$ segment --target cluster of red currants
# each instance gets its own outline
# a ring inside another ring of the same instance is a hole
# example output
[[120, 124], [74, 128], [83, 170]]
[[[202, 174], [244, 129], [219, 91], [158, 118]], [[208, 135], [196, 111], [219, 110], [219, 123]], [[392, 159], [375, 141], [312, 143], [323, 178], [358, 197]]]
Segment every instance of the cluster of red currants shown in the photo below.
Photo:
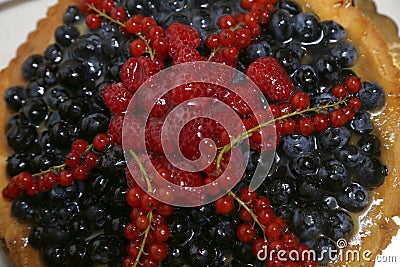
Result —
[[[264, 196], [260, 196], [254, 191], [249, 191], [249, 187], [243, 187], [239, 192], [238, 196], [231, 192], [217, 200], [214, 204], [216, 211], [221, 214], [229, 214], [235, 209], [235, 201], [239, 203], [240, 208], [239, 212], [239, 216], [243, 223], [239, 224], [236, 230], [236, 234], [238, 239], [243, 242], [252, 244], [252, 252], [255, 257], [265, 262], [265, 266], [269, 267], [276, 266], [282, 266], [282, 262], [286, 266], [301, 266], [314, 267], [318, 264], [310, 257], [302, 257], [287, 259], [284, 263], [282, 260], [283, 257], [278, 258], [273, 252], [286, 251], [293, 254], [300, 255], [308, 254], [302, 252], [311, 249], [307, 246], [299, 243], [299, 239], [289, 232], [285, 221], [280, 217], [275, 216], [274, 212], [271, 207], [268, 199]], [[258, 225], [264, 236], [258, 236], [255, 225]]]
[[2, 193], [3, 197], [7, 199], [12, 199], [18, 196], [24, 190], [28, 196], [33, 196], [40, 192], [46, 192], [57, 185], [65, 186], [69, 186], [73, 184], [75, 180], [83, 180], [87, 179], [90, 173], [90, 170], [96, 167], [99, 154], [109, 148], [111, 144], [111, 138], [106, 134], [102, 133], [95, 136], [93, 140], [93, 145], [88, 146], [85, 140], [81, 139], [76, 139], [71, 145], [71, 150], [65, 157], [65, 163], [62, 164], [36, 174], [32, 174], [27, 172], [22, 172], [11, 178], [7, 186], [3, 188]]
[[130, 215], [131, 221], [125, 226], [124, 233], [125, 238], [129, 241], [127, 248], [128, 256], [123, 259], [123, 267], [130, 267], [139, 265], [148, 267], [159, 266], [159, 262], [165, 259], [167, 255], [167, 247], [166, 242], [170, 235], [170, 230], [166, 223], [166, 219], [174, 210], [173, 206], [167, 204], [161, 203], [148, 194], [143, 191], [140, 187], [136, 185], [130, 188], [126, 195], [126, 200], [132, 209]]

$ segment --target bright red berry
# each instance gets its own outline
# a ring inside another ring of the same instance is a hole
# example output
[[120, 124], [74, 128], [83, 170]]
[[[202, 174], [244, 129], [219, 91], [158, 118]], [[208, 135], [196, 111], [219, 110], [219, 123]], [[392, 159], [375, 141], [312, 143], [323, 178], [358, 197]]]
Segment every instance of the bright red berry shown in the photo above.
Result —
[[218, 47], [219, 43], [218, 35], [217, 35], [213, 33], [209, 35], [208, 36], [206, 39], [206, 46], [211, 49], [213, 49], [217, 47]]
[[297, 129], [299, 133], [305, 136], [307, 136], [311, 134], [315, 129], [314, 123], [312, 119], [308, 117], [299, 117], [297, 121]]
[[360, 91], [362, 84], [359, 78], [355, 76], [349, 76], [345, 81], [345, 85], [349, 93], [354, 94]]
[[362, 104], [362, 102], [359, 98], [355, 97], [350, 97], [348, 100], [348, 104], [351, 108], [356, 109], [357, 109], [361, 108]]
[[104, 151], [110, 147], [111, 143], [111, 138], [105, 133], [100, 133], [95, 136], [93, 140], [93, 145], [96, 150], [101, 152]]
[[314, 122], [316, 132], [322, 132], [326, 130], [329, 126], [329, 119], [327, 115], [325, 114], [315, 114], [312, 118]]
[[246, 47], [250, 44], [251, 40], [251, 31], [245, 28], [241, 28], [235, 31], [236, 43], [235, 43], [238, 48], [241, 49]]
[[87, 25], [89, 29], [94, 30], [98, 29], [100, 27], [102, 19], [97, 14], [93, 13], [90, 13], [86, 18], [86, 25]]
[[234, 200], [229, 195], [225, 195], [223, 196], [214, 202], [214, 205], [217, 212], [221, 214], [227, 214], [231, 213], [234, 207]]
[[143, 40], [139, 39], [134, 39], [136, 40], [131, 41], [130, 46], [130, 51], [132, 55], [136, 57], [140, 57], [142, 55], [147, 51], [147, 47], [145, 42]]
[[126, 20], [127, 16], [126, 10], [122, 7], [118, 6], [116, 6], [111, 9], [110, 16], [115, 20], [122, 21], [122, 22]]
[[332, 111], [331, 111], [329, 115], [329, 119], [332, 125], [332, 126], [336, 127], [340, 127], [344, 126], [347, 121], [347, 118], [342, 109], [336, 109]]
[[234, 32], [232, 30], [228, 29], [223, 29], [218, 35], [218, 40], [220, 45], [223, 46], [233, 45], [236, 41], [236, 37]]
[[86, 151], [87, 145], [85, 140], [81, 139], [75, 139], [71, 145], [71, 151], [75, 151], [80, 154], [82, 154]]
[[244, 223], [239, 225], [236, 231], [236, 234], [239, 240], [243, 242], [247, 243], [251, 241], [255, 238], [256, 234], [256, 229], [251, 225], [247, 223]]
[[290, 98], [290, 103], [292, 107], [296, 110], [302, 110], [308, 108], [310, 104], [310, 100], [309, 95], [305, 92], [301, 91], [297, 91], [293, 93]]
[[345, 87], [343, 85], [339, 84], [335, 85], [332, 89], [332, 95], [338, 98], [342, 98], [346, 96], [347, 95], [347, 91]]

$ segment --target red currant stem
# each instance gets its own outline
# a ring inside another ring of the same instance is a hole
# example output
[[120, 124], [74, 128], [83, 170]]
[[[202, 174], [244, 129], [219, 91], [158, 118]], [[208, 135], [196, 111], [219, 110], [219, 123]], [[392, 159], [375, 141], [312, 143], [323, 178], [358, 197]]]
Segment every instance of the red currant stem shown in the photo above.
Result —
[[251, 216], [256, 224], [260, 227], [263, 232], [263, 233], [265, 237], [265, 226], [259, 222], [257, 216], [249, 206], [239, 198], [236, 194], [231, 191], [228, 192], [228, 193], [234, 200], [238, 202], [238, 204], [246, 210]]
[[130, 150], [130, 154], [132, 155], [139, 167], [141, 173], [146, 182], [147, 186], [147, 190], [148, 192], [152, 192], [153, 191], [152, 187], [151, 182], [152, 177], [151, 176], [147, 174], [146, 170], [138, 156], [133, 150]]
[[[47, 173], [53, 172], [64, 168], [67, 166], [66, 163], [63, 163], [63, 164], [51, 167], [48, 169], [32, 175], [34, 177], [39, 177]], [[92, 144], [88, 146], [87, 147], [84, 153], [84, 154], [88, 153], [92, 148], [93, 146]]]
[[145, 230], [143, 234], [143, 238], [138, 254], [132, 267], [136, 267], [138, 264], [141, 265], [140, 260], [140, 256], [141, 258], [142, 254], [145, 254], [144, 249], [148, 236], [152, 227], [151, 226], [153, 222], [153, 214], [151, 210], [150, 210], [147, 215], [147, 216], [149, 219], [149, 224]]
[[[121, 27], [124, 28], [126, 27], [126, 24], [120, 21], [114, 19], [110, 16], [105, 13], [105, 12], [101, 10], [96, 8], [93, 4], [87, 4], [88, 7], [94, 11], [101, 17], [103, 17], [108, 20], [114, 23], [115, 23]], [[138, 33], [135, 33], [136, 36], [142, 40], [143, 40], [146, 45], [151, 60], [154, 60], [154, 53], [150, 45], [150, 40], [148, 40], [142, 35]]]
[[302, 110], [297, 110], [289, 114], [286, 114], [277, 118], [272, 119], [266, 122], [260, 124], [240, 134], [235, 138], [228, 144], [222, 147], [217, 157], [216, 162], [216, 166], [217, 174], [221, 173], [221, 163], [223, 159], [223, 155], [227, 152], [231, 150], [234, 146], [246, 139], [250, 137], [252, 133], [258, 130], [263, 127], [271, 125], [277, 121], [279, 121], [298, 115], [302, 115], [309, 112], [317, 112], [321, 110], [326, 110], [333, 107], [336, 108], [342, 104], [346, 102], [347, 96], [334, 103], [316, 107], [309, 108]]
[[214, 48], [207, 60], [207, 61], [211, 61], [211, 60], [215, 55], [218, 51], [220, 47], [215, 47], [217, 48]]

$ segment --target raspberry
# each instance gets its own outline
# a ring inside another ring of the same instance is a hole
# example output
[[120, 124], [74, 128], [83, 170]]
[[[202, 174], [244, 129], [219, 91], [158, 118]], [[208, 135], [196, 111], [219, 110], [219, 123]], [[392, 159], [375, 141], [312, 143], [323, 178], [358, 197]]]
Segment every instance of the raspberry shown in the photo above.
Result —
[[169, 95], [170, 95], [171, 99], [175, 104], [179, 104], [191, 99], [201, 97], [205, 97], [207, 93], [207, 89], [203, 83], [189, 83], [177, 87], [170, 91]]
[[157, 73], [164, 68], [163, 61], [158, 59], [152, 60], [149, 58], [143, 56], [131, 58], [126, 61], [122, 67], [120, 71], [120, 77], [123, 83], [127, 88], [130, 92], [136, 92], [139, 87], [149, 78]]
[[132, 92], [128, 91], [126, 87], [120, 82], [116, 83], [113, 83], [109, 85], [105, 86], [101, 93], [104, 102], [110, 110], [110, 111], [116, 115], [119, 115], [125, 112], [133, 95]]
[[184, 47], [196, 48], [200, 45], [201, 41], [200, 36], [196, 29], [192, 27], [178, 23], [173, 23], [166, 29], [165, 34], [169, 41], [170, 45], [170, 54], [173, 58], [178, 51], [180, 49]]
[[177, 51], [176, 55], [173, 59], [173, 65], [175, 65], [188, 62], [201, 61], [206, 61], [206, 58], [200, 55], [200, 54], [197, 49], [189, 47], [182, 47]]
[[283, 67], [280, 65], [279, 61], [272, 57], [264, 57], [258, 59], [250, 64], [246, 71], [246, 73], [249, 77], [258, 86], [261, 91], [269, 100], [279, 102], [288, 99], [291, 93], [294, 89], [294, 87], [289, 76], [287, 74]]
[[109, 124], [107, 133], [111, 138], [113, 144], [120, 146], [122, 146], [122, 131], [124, 116], [122, 115], [116, 115], [118, 116], [114, 116], [110, 121], [110, 124]]
[[202, 176], [197, 172], [189, 172], [174, 168], [172, 171], [172, 176], [170, 180], [170, 182], [171, 182], [177, 185], [182, 186], [196, 187], [204, 185], [204, 182]]

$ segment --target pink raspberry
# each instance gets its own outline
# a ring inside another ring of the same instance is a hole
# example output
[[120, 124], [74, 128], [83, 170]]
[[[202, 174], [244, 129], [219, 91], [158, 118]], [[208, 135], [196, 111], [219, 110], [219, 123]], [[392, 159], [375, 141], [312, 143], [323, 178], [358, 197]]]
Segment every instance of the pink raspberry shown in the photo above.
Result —
[[101, 93], [101, 95], [105, 104], [110, 110], [115, 115], [119, 115], [125, 112], [133, 95], [132, 92], [127, 90], [123, 83], [119, 82], [115, 83], [113, 83], [104, 87]]
[[284, 101], [289, 99], [290, 95], [294, 89], [294, 87], [290, 78], [278, 60], [273, 57], [264, 57], [258, 59], [250, 64], [247, 69], [246, 73], [251, 80], [256, 84], [264, 95], [270, 100], [276, 102]]
[[120, 71], [120, 77], [123, 83], [127, 88], [130, 92], [136, 92], [139, 87], [149, 78], [157, 73], [164, 68], [164, 64], [162, 60], [158, 58], [152, 59], [142, 56], [140, 57], [133, 57], [128, 59], [123, 65]]
[[184, 47], [196, 48], [200, 45], [201, 41], [200, 35], [195, 28], [175, 22], [170, 25], [166, 30], [165, 33], [170, 45], [170, 54], [173, 58], [179, 50]]
[[122, 131], [124, 116], [122, 115], [116, 115], [118, 116], [114, 116], [110, 121], [108, 128], [107, 134], [111, 137], [113, 145], [114, 144], [120, 146], [122, 146]]
[[184, 47], [180, 49], [179, 49], [174, 58], [173, 56], [173, 63], [171, 64], [175, 65], [188, 62], [201, 61], [205, 61], [207, 60], [205, 57], [201, 56], [197, 49], [195, 48], [188, 47]]

